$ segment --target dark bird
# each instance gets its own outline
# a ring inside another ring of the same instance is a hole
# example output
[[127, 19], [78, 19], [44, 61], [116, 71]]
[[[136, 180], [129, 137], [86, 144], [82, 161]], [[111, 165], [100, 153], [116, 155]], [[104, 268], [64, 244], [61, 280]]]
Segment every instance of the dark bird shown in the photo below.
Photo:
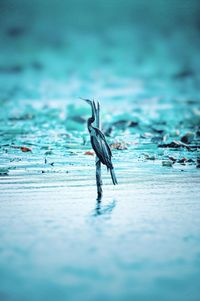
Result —
[[88, 130], [90, 134], [91, 144], [97, 156], [101, 163], [107, 166], [107, 168], [110, 172], [112, 180], [114, 185], [118, 184], [111, 158], [112, 157], [112, 153], [104, 135], [101, 130], [93, 126], [92, 124], [95, 120], [95, 103], [90, 100], [86, 99], [82, 99], [85, 100], [91, 107], [92, 111], [92, 115], [88, 120], [87, 124], [88, 126]]

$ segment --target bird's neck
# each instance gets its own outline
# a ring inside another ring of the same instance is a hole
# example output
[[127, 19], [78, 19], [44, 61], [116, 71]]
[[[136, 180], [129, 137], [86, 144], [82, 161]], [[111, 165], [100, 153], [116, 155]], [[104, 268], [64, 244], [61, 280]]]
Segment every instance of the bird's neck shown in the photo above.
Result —
[[88, 119], [88, 131], [91, 132], [93, 127], [92, 124], [92, 123], [96, 120], [92, 117]]

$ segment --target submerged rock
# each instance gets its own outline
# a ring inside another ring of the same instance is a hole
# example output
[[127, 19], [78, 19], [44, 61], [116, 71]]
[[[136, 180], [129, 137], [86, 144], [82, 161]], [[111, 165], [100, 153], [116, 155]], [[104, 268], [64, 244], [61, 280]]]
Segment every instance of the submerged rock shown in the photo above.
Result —
[[195, 135], [193, 135], [195, 134], [191, 132], [187, 132], [184, 136], [181, 137], [181, 142], [188, 144], [190, 144], [193, 140]]

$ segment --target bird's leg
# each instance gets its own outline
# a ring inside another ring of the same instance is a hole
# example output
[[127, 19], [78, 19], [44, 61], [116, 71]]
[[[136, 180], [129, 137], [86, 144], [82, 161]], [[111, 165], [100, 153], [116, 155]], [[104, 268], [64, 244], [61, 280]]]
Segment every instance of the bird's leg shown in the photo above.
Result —
[[97, 191], [97, 195], [98, 193], [97, 200], [99, 201], [101, 200], [103, 191], [102, 188], [101, 170], [101, 163], [97, 156], [96, 157], [96, 175]]
[[[98, 157], [96, 155], [96, 175], [97, 193], [98, 195], [97, 200], [99, 201], [101, 200], [103, 191], [102, 190], [102, 186], [101, 169], [101, 163]], [[100, 129], [101, 125], [100, 118], [100, 106], [99, 102], [95, 103], [94, 99], [93, 101], [94, 109], [95, 113], [96, 127]]]

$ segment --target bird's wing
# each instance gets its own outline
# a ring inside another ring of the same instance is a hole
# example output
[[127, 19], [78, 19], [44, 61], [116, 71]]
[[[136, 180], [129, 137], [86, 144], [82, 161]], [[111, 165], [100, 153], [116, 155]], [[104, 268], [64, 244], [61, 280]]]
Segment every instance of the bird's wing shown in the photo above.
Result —
[[99, 135], [92, 135], [91, 138], [91, 142], [92, 146], [95, 151], [95, 152], [102, 163], [104, 164], [109, 168], [113, 167], [112, 166], [111, 157], [109, 149], [107, 146], [107, 145], [103, 139], [102, 140], [101, 135], [99, 138]]
[[107, 148], [108, 154], [109, 152], [110, 157], [112, 157], [112, 153], [110, 147], [107, 142], [105, 136], [102, 131], [97, 128], [95, 128], [95, 130], [96, 134], [100, 136], [103, 140]]

